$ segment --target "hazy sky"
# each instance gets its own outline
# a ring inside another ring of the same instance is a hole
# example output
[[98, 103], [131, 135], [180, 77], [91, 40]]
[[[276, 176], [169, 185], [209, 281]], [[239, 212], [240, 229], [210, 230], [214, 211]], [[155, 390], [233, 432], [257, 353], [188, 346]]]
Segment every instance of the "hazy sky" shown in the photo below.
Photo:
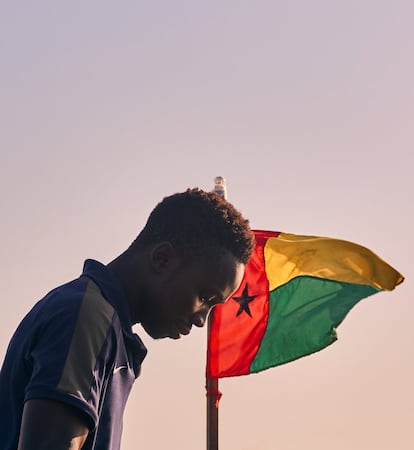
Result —
[[[339, 341], [322, 352], [257, 375], [221, 380], [220, 437], [221, 450], [407, 450], [413, 447], [414, 361], [412, 319], [414, 314], [413, 289], [413, 214], [414, 118], [413, 2], [399, 0], [305, 1], [188, 0], [162, 1], [54, 1], [18, 2], [7, 0], [0, 2], [0, 140], [2, 313], [0, 320], [0, 359], [17, 324], [34, 303], [50, 289], [79, 275], [86, 257], [108, 263], [129, 245], [146, 221], [149, 212], [163, 196], [195, 186], [210, 190], [217, 174], [227, 179], [229, 198], [256, 228], [341, 238], [367, 246], [405, 275], [406, 281], [392, 293], [381, 293], [360, 302], [338, 329]], [[125, 419], [122, 450], [145, 449], [205, 449], [205, 401], [204, 380], [206, 329], [196, 331], [179, 341], [152, 341], [138, 325], [136, 329], [150, 350], [131, 395]]]

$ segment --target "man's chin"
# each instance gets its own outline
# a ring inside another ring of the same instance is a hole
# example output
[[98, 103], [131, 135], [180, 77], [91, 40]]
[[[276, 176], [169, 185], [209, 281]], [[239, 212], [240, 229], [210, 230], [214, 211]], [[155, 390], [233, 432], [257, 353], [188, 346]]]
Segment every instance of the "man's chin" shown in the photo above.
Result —
[[181, 336], [177, 329], [177, 331], [176, 332], [159, 330], [151, 328], [151, 327], [141, 323], [142, 326], [146, 332], [149, 336], [156, 340], [160, 339], [169, 338], [176, 340], [176, 339], [180, 339]]

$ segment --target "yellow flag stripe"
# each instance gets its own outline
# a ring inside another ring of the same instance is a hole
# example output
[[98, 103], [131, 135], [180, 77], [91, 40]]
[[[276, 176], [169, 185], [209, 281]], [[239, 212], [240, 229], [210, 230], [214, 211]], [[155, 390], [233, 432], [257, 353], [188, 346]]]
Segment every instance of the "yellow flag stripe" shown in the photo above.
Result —
[[265, 267], [269, 283], [269, 291], [273, 290], [298, 276], [312, 276], [326, 279], [371, 286], [378, 289], [391, 290], [404, 280], [403, 276], [369, 249], [354, 243], [342, 240], [323, 237], [304, 236], [282, 233], [277, 237], [272, 237], [267, 240], [264, 249]]

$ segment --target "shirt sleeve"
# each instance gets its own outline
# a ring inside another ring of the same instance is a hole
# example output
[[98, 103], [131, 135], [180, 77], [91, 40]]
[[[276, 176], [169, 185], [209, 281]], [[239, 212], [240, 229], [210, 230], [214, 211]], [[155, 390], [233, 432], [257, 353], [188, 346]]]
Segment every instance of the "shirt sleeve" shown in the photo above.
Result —
[[25, 391], [25, 401], [35, 398], [45, 398], [58, 400], [77, 408], [86, 415], [90, 429], [95, 428], [98, 421], [100, 402], [106, 388], [108, 378], [112, 372], [116, 342], [112, 326], [115, 310], [104, 298], [96, 284], [89, 279], [84, 290], [73, 293], [67, 290], [53, 294], [48, 300], [40, 316], [39, 325], [29, 353], [29, 360], [32, 367], [31, 377]]

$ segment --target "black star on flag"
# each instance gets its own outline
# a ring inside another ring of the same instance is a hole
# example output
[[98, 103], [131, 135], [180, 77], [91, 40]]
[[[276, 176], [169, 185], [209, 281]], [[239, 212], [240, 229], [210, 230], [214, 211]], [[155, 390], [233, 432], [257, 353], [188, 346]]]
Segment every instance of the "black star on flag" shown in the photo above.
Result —
[[248, 287], [247, 282], [240, 297], [233, 297], [234, 300], [238, 303], [239, 303], [239, 309], [236, 315], [236, 317], [240, 315], [242, 312], [246, 312], [250, 317], [252, 317], [251, 312], [249, 307], [249, 303], [255, 299], [257, 295], [249, 295], [248, 292]]

